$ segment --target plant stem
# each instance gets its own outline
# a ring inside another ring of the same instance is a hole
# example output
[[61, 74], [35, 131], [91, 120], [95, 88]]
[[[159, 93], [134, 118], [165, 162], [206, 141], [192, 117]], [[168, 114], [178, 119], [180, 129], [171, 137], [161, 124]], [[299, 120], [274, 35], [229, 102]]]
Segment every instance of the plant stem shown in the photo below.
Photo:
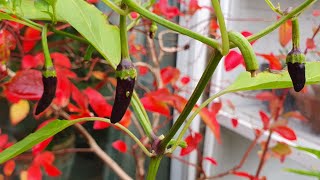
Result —
[[268, 149], [271, 139], [272, 135], [272, 131], [269, 131], [269, 134], [263, 150], [263, 152], [258, 166], [255, 177], [258, 178], [262, 169], [263, 166], [265, 162], [265, 157], [267, 153]]
[[156, 178], [157, 173], [161, 160], [163, 156], [161, 154], [160, 156], [156, 156], [151, 158], [148, 170], [147, 179], [148, 180], [155, 180]]
[[271, 9], [273, 11], [279, 14], [279, 15], [283, 15], [283, 12], [281, 12], [279, 4], [278, 7], [275, 7], [271, 1], [269, 0], [265, 0], [265, 1]]
[[168, 133], [162, 141], [161, 140], [160, 147], [160, 151], [164, 151], [166, 147], [169, 142], [177, 132], [182, 125], [185, 121], [185, 120], [190, 113], [193, 108], [201, 95], [215, 70], [220, 61], [222, 57], [221, 53], [218, 51], [216, 49], [210, 60], [196, 87], [186, 105], [178, 118], [171, 128]]
[[135, 113], [136, 114], [139, 121], [147, 136], [151, 139], [153, 139], [154, 133], [153, 133], [151, 124], [148, 116], [136, 92], [134, 91], [132, 96], [133, 100], [132, 99], [131, 104]]
[[293, 18], [292, 21], [292, 43], [293, 49], [300, 49], [300, 34], [299, 23], [298, 18]]
[[128, 14], [128, 12], [122, 9], [111, 1], [109, 0], [102, 0], [102, 2], [112, 9], [114, 11], [120, 15], [124, 16]]
[[121, 59], [127, 59], [129, 60], [130, 58], [128, 45], [127, 36], [127, 27], [126, 22], [127, 16], [120, 15], [120, 33], [121, 49]]
[[45, 24], [42, 29], [42, 35], [41, 33], [42, 42], [42, 46], [45, 59], [45, 67], [46, 69], [53, 68], [53, 64], [51, 59], [49, 50], [48, 46], [47, 37], [47, 30], [48, 25], [46, 24]]
[[127, 5], [133, 10], [137, 12], [141, 15], [163, 26], [167, 28], [175, 31], [188, 36], [195, 39], [200, 41], [212, 47], [213, 48], [221, 50], [221, 45], [216, 41], [208, 37], [206, 37], [181, 26], [165, 19], [153, 13], [142, 7], [132, 0], [123, 0], [123, 2]]
[[[316, 2], [318, 0], [308, 0], [306, 1], [296, 8], [294, 9], [286, 15], [281, 17], [277, 22], [269, 26], [263, 30], [255, 34], [248, 37], [248, 41], [251, 42], [256, 40], [268, 34], [277, 28], [286, 21], [296, 16], [304, 10], [309, 6]], [[230, 48], [236, 47], [233, 45]]]
[[224, 18], [219, 2], [219, 0], [211, 0], [215, 13], [216, 14], [220, 29], [222, 41], [222, 52], [221, 50], [222, 55], [227, 55], [229, 52], [229, 42], [228, 33], [226, 27]]

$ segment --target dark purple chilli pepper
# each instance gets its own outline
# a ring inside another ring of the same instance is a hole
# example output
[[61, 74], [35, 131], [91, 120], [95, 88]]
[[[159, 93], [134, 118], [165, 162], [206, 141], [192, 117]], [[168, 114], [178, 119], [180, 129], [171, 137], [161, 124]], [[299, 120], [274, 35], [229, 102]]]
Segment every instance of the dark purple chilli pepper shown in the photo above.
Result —
[[111, 123], [116, 123], [120, 121], [124, 115], [130, 103], [134, 88], [136, 76], [137, 73], [132, 62], [129, 60], [123, 59], [125, 60], [121, 60], [120, 64], [117, 67], [116, 72], [117, 82], [115, 99], [111, 115]]
[[44, 88], [43, 93], [40, 99], [36, 108], [35, 115], [37, 115], [44, 111], [47, 107], [49, 107], [53, 99], [54, 99], [57, 85], [57, 79], [56, 74], [54, 70], [47, 70], [43, 73], [42, 77], [43, 87]]
[[302, 54], [298, 48], [293, 48], [288, 54], [286, 60], [286, 62], [288, 67], [288, 71], [292, 81], [294, 88], [295, 91], [297, 92], [301, 91], [304, 87], [306, 81], [305, 74], [305, 58], [304, 54]]

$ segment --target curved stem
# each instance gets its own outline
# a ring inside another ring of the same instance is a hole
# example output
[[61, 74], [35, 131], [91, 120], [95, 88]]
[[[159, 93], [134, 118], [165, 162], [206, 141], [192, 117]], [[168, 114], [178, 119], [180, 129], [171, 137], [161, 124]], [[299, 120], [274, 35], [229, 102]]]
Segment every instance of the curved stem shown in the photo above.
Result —
[[194, 107], [200, 96], [204, 90], [211, 77], [220, 61], [222, 57], [221, 53], [217, 51], [216, 51], [212, 57], [210, 59], [209, 64], [208, 64], [197, 85], [186, 105], [176, 121], [171, 128], [168, 133], [162, 141], [161, 140], [160, 146], [160, 150], [164, 151], [167, 145], [185, 121], [185, 120], [191, 111]]
[[229, 52], [229, 42], [228, 33], [226, 27], [224, 18], [219, 2], [219, 0], [212, 0], [212, 3], [215, 13], [216, 14], [220, 29], [222, 41], [222, 55], [227, 55]]
[[165, 19], [153, 13], [142, 7], [136, 3], [132, 0], [123, 0], [123, 4], [124, 3], [133, 10], [137, 12], [141, 15], [163, 26], [167, 28], [175, 31], [188, 36], [195, 39], [200, 41], [214, 48], [221, 50], [221, 45], [216, 41], [208, 37], [206, 37], [190, 30], [172, 22]]
[[128, 12], [122, 9], [111, 1], [109, 0], [102, 0], [102, 2], [112, 9], [114, 11], [120, 15], [123, 15], [124, 16], [128, 14]]

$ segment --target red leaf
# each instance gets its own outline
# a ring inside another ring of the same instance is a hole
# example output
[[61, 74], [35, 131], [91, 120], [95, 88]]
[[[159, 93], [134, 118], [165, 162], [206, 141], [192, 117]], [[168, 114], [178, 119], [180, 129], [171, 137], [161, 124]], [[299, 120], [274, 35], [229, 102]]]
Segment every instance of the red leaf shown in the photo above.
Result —
[[42, 164], [47, 163], [52, 164], [54, 161], [55, 157], [53, 153], [49, 151], [45, 151], [40, 154], [36, 155], [33, 161], [34, 164], [39, 165], [44, 165]]
[[221, 143], [220, 132], [220, 125], [217, 121], [216, 117], [217, 113], [215, 112], [210, 111], [206, 108], [203, 108], [199, 113], [203, 121], [206, 125], [206, 126], [210, 128], [210, 129], [213, 133], [218, 142]]
[[96, 114], [100, 117], [109, 117], [111, 116], [112, 106], [106, 102], [105, 98], [97, 91], [94, 89], [89, 87], [82, 92], [88, 97], [89, 103], [92, 108]]
[[69, 104], [71, 93], [71, 91], [72, 85], [70, 81], [67, 77], [58, 75], [57, 77], [58, 81], [57, 82], [57, 86], [56, 91], [55, 98], [52, 102], [60, 107], [65, 107]]
[[218, 165], [215, 159], [214, 159], [210, 157], [205, 157], [204, 160], [206, 160], [210, 162], [212, 164], [216, 166], [217, 165]]
[[38, 40], [36, 39], [39, 39], [41, 32], [32, 28], [28, 27], [27, 27], [24, 33], [23, 47], [23, 51], [26, 53], [33, 49], [36, 44]]
[[236, 128], [238, 125], [238, 119], [234, 118], [232, 118], [231, 121], [234, 128]]
[[280, 26], [279, 31], [279, 40], [282, 47], [285, 47], [290, 41], [292, 37], [292, 24], [291, 20], [287, 20], [289, 21], [286, 21], [286, 23], [284, 23]]
[[4, 134], [0, 135], [0, 149], [2, 149], [8, 142], [9, 137], [8, 136], [7, 134]]
[[31, 55], [25, 55], [22, 59], [21, 64], [21, 68], [23, 69], [27, 69], [36, 68], [40, 66], [43, 66], [44, 61], [38, 61], [40, 60]]
[[190, 77], [189, 76], [185, 76], [181, 78], [180, 81], [182, 84], [183, 85], [185, 85], [189, 83], [190, 81]]
[[94, 4], [99, 2], [99, 0], [87, 0], [88, 3]]
[[50, 54], [50, 55], [53, 60], [55, 66], [63, 67], [66, 68], [70, 69], [72, 65], [69, 58], [65, 55], [61, 53], [55, 52], [53, 53]]
[[217, 22], [213, 17], [210, 22], [210, 31], [213, 32], [211, 31], [215, 31], [220, 28], [219, 27], [219, 26]]
[[121, 140], [116, 140], [118, 141], [114, 141], [112, 144], [112, 147], [122, 153], [126, 153], [127, 151], [127, 147], [126, 143]]
[[89, 110], [87, 110], [88, 106], [88, 102], [89, 104], [88, 100], [87, 96], [86, 96], [81, 92], [80, 91], [75, 85], [71, 84], [72, 96], [72, 98], [77, 104], [80, 108], [82, 110], [85, 112]]
[[169, 117], [170, 115], [170, 110], [167, 104], [166, 104], [162, 102], [158, 101], [152, 97], [151, 96], [147, 96], [142, 98], [141, 97], [141, 102], [145, 108], [147, 110], [152, 112], [156, 112], [165, 116]]
[[165, 16], [167, 19], [171, 19], [179, 15], [180, 13], [179, 9], [177, 7], [171, 6], [169, 5], [168, 0], [159, 0], [158, 2], [154, 4], [153, 12], [156, 14]]
[[262, 121], [263, 125], [263, 129], [266, 130], [269, 128], [269, 124], [270, 120], [268, 116], [267, 116], [265, 112], [261, 111], [259, 112], [260, 116], [260, 117]]
[[144, 66], [140, 66], [138, 67], [140, 75], [142, 76], [146, 75], [149, 71], [150, 70], [146, 67]]
[[300, 112], [296, 111], [291, 111], [286, 113], [282, 116], [285, 118], [294, 118], [305, 122], [309, 120], [305, 119], [307, 118], [303, 116]]
[[189, 9], [188, 7], [189, 12], [187, 12], [191, 15], [195, 15], [193, 14], [196, 13], [197, 9], [198, 10], [202, 8], [199, 6], [198, 0], [190, 0], [189, 3]]
[[282, 68], [282, 66], [278, 57], [274, 56], [271, 52], [271, 54], [258, 54], [257, 52], [257, 55], [262, 57], [269, 62], [269, 65], [270, 69], [277, 70], [281, 70]]
[[251, 180], [253, 180], [254, 176], [253, 176], [246, 172], [240, 171], [234, 171], [233, 174], [240, 177], [245, 177]]
[[220, 102], [216, 102], [212, 103], [212, 104], [210, 108], [210, 112], [211, 110], [212, 115], [215, 115], [213, 116], [217, 115], [220, 110], [222, 106], [222, 103]]
[[[252, 33], [248, 31], [242, 31], [241, 33], [244, 37], [248, 37], [252, 35]], [[256, 40], [249, 43], [252, 45], [253, 45], [256, 41]]]
[[16, 165], [14, 160], [10, 160], [6, 162], [3, 168], [3, 171], [6, 176], [11, 176], [14, 170]]
[[60, 176], [62, 174], [60, 170], [58, 168], [47, 162], [43, 163], [42, 165], [45, 171], [48, 175], [48, 176], [55, 177]]
[[295, 133], [294, 130], [293, 130], [290, 128], [286, 126], [277, 126], [271, 129], [275, 132], [276, 132], [284, 138], [290, 140], [296, 140], [297, 138]]
[[32, 100], [39, 100], [42, 95], [43, 91], [42, 79], [42, 75], [40, 71], [30, 69], [28, 70], [18, 71], [15, 76], [11, 79], [11, 81], [5, 85], [6, 88], [4, 92], [9, 100], [14, 103], [21, 99]]
[[228, 55], [225, 58], [224, 62], [224, 66], [226, 71], [230, 71], [237, 67], [238, 65], [243, 64], [244, 60], [242, 55], [235, 51], [230, 51]]
[[267, 91], [263, 91], [265, 92], [258, 93], [256, 96], [257, 99], [259, 100], [266, 101], [270, 101], [278, 97], [276, 96], [271, 92]]
[[110, 126], [110, 123], [99, 121], [95, 121], [93, 127], [93, 129], [97, 130], [104, 129]]
[[316, 46], [314, 40], [310, 38], [307, 38], [306, 42], [306, 46], [308, 49], [312, 49], [316, 48]]
[[170, 83], [173, 85], [178, 79], [180, 75], [180, 71], [177, 69], [171, 66], [167, 66], [166, 68], [161, 69], [161, 78], [163, 82], [164, 85], [166, 85]]
[[27, 179], [30, 180], [42, 180], [42, 175], [41, 171], [40, 166], [36, 164], [33, 164], [28, 168], [27, 173], [28, 171]]
[[319, 16], [320, 16], [320, 10], [316, 9], [315, 11], [314, 9], [312, 15], [316, 17]]
[[9, 50], [14, 50], [16, 47], [16, 39], [14, 35], [9, 31], [4, 29], [3, 28], [0, 32], [0, 43], [1, 45], [5, 45], [5, 48]]
[[202, 140], [202, 135], [199, 133], [195, 132], [194, 134], [191, 134], [186, 137], [185, 140], [188, 146], [186, 148], [182, 148], [180, 154], [182, 156], [184, 156], [190, 153], [198, 147], [198, 145]]

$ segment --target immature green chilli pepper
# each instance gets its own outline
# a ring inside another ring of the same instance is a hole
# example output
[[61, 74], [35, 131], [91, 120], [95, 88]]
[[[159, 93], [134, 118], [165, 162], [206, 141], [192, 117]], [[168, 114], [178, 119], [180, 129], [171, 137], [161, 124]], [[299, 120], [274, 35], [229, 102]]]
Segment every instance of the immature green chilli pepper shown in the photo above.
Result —
[[116, 72], [117, 82], [115, 99], [111, 115], [111, 123], [116, 123], [120, 121], [124, 115], [130, 103], [134, 88], [136, 76], [137, 73], [132, 62], [129, 60], [123, 59], [125, 60], [121, 60], [120, 64], [117, 67]]
[[294, 88], [295, 91], [298, 92], [302, 90], [304, 86], [306, 81], [305, 76], [305, 56], [304, 54], [300, 52], [299, 48], [293, 48], [288, 54], [286, 60], [286, 62], [288, 67], [288, 71], [290, 75]]
[[57, 78], [55, 74], [55, 72], [54, 70], [50, 72], [52, 73], [45, 73], [51, 71], [45, 71], [42, 76], [43, 88], [44, 88], [43, 93], [40, 99], [36, 108], [35, 115], [37, 115], [44, 111], [51, 103], [55, 96], [56, 89], [57, 85]]

